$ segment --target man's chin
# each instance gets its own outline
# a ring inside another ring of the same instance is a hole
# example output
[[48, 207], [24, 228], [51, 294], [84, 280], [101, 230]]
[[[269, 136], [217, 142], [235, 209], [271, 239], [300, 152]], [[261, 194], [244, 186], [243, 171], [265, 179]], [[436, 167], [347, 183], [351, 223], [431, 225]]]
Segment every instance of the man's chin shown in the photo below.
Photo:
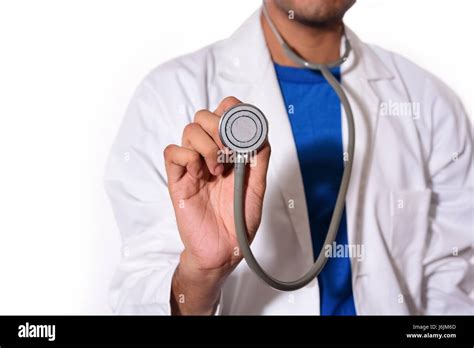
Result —
[[277, 8], [286, 13], [290, 19], [293, 19], [305, 25], [316, 27], [327, 27], [341, 22], [345, 13], [355, 2], [355, 0], [333, 0], [329, 1], [325, 0], [273, 0], [273, 1]]

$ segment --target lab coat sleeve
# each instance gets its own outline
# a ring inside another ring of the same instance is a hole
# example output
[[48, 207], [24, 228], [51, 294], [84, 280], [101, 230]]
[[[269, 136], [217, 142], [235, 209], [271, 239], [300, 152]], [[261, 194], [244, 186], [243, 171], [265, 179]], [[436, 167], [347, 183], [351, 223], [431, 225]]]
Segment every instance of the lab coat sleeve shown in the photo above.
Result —
[[151, 314], [166, 315], [170, 314], [170, 301], [171, 281], [183, 247], [176, 224], [174, 213], [167, 189], [166, 174], [164, 166], [163, 150], [167, 144], [176, 142], [180, 137], [180, 123], [186, 123], [185, 119], [177, 121], [170, 115], [153, 85], [149, 84], [145, 79], [136, 92], [129, 106], [108, 160], [104, 182], [106, 191], [110, 199], [118, 227], [122, 237], [122, 256], [111, 285], [110, 300], [114, 312], [124, 314]]
[[473, 314], [473, 280], [472, 247], [474, 240], [473, 224], [474, 208], [473, 201], [474, 197], [472, 161], [472, 137], [470, 125], [461, 103], [456, 96], [450, 92], [444, 92], [431, 103], [431, 151], [428, 163], [431, 181], [432, 197], [430, 212], [430, 228], [426, 253], [424, 258], [425, 314]]

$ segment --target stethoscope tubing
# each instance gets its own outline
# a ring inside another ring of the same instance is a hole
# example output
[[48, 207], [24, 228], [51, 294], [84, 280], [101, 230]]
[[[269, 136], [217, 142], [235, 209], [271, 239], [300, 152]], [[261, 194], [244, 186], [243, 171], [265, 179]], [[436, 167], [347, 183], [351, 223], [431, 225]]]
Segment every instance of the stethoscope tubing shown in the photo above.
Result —
[[345, 35], [346, 49], [342, 57], [337, 61], [327, 65], [307, 62], [289, 47], [279, 34], [268, 14], [264, 3], [263, 12], [274, 33], [277, 37], [288, 57], [300, 65], [307, 68], [320, 71], [324, 77], [336, 93], [342, 105], [346, 115], [348, 136], [347, 154], [343, 173], [334, 209], [324, 244], [315, 262], [308, 272], [295, 280], [287, 281], [278, 280], [264, 271], [254, 256], [249, 244], [247, 228], [245, 222], [244, 206], [246, 166], [246, 162], [240, 155], [234, 163], [234, 221], [239, 247], [248, 266], [266, 283], [277, 290], [286, 291], [293, 291], [304, 287], [318, 276], [328, 261], [325, 251], [327, 247], [332, 247], [337, 235], [345, 205], [345, 200], [350, 182], [355, 148], [355, 127], [352, 109], [347, 96], [341, 85], [328, 69], [344, 63], [352, 50], [349, 41]]

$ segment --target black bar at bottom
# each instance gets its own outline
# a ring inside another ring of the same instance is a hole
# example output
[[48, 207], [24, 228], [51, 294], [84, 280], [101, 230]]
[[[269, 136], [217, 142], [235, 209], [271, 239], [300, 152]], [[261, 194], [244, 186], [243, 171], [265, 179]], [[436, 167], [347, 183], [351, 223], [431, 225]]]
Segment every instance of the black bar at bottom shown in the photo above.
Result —
[[301, 344], [395, 344], [426, 345], [431, 346], [441, 344], [451, 346], [474, 346], [474, 328], [473, 317], [449, 316], [410, 316], [320, 317], [270, 316], [176, 317], [146, 316], [0, 316], [0, 348], [31, 345], [40, 346], [78, 344], [99, 344], [130, 345], [187, 343], [188, 344], [272, 344], [276, 343], [292, 345]]

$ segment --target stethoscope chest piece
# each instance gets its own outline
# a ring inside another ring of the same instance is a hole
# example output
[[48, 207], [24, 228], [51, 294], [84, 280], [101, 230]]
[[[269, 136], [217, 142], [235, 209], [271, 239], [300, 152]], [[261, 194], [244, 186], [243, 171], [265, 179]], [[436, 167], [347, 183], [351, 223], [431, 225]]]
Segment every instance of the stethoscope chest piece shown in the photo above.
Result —
[[268, 126], [267, 121], [263, 113], [256, 107], [252, 105], [243, 103], [235, 106], [226, 111], [220, 120], [219, 127], [219, 133], [222, 143], [228, 148], [236, 153], [245, 154], [258, 150], [266, 140], [268, 132]]

